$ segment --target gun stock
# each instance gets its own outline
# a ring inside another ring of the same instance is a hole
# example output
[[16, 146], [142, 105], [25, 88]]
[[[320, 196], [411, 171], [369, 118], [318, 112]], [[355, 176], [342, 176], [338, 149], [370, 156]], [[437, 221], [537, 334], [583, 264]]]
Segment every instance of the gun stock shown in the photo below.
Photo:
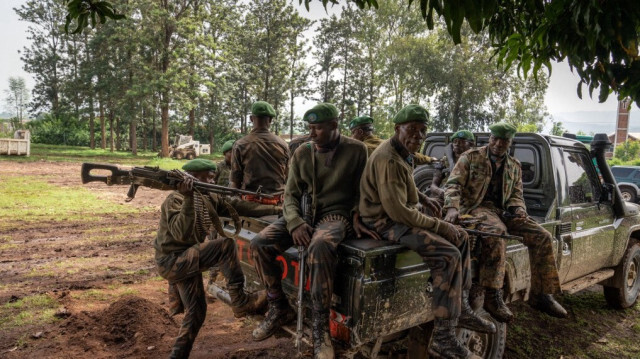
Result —
[[[132, 183], [129, 170], [122, 169], [114, 165], [109, 164], [87, 163], [83, 163], [81, 167], [81, 175], [82, 183], [85, 184], [91, 182], [102, 182], [108, 185], [115, 185], [113, 184], [123, 185]], [[103, 170], [110, 171], [110, 175], [92, 175], [90, 172], [94, 170]]]

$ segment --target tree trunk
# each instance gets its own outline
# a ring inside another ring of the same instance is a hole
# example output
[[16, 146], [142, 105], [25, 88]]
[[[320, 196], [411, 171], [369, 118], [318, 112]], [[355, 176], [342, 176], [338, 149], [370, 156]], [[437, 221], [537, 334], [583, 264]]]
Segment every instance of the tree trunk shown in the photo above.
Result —
[[195, 120], [195, 108], [192, 108], [189, 112], [189, 123], [188, 121], [189, 134], [190, 136], [194, 136]]
[[154, 103], [154, 107], [152, 113], [152, 150], [153, 152], [157, 152], [157, 134], [156, 117], [157, 109]]
[[147, 150], [147, 135], [148, 133], [147, 128], [146, 111], [146, 107], [144, 104], [142, 107], [142, 129], [143, 127], [142, 136], [142, 150], [146, 152]]
[[110, 152], [114, 152], [114, 143], [115, 145], [114, 138], [114, 115], [112, 110], [110, 110], [109, 115], [110, 135]]
[[122, 149], [122, 135], [120, 131], [120, 116], [117, 116], [115, 120], [116, 121], [115, 128], [116, 151], [121, 151]]
[[460, 115], [462, 103], [462, 98], [464, 90], [464, 86], [462, 82], [463, 81], [459, 81], [456, 91], [454, 102], [454, 105], [452, 113], [451, 124], [451, 130], [454, 132], [458, 131], [460, 127], [461, 121]]
[[130, 126], [130, 147], [132, 155], [137, 156], [137, 133], [136, 129], [137, 125], [137, 120], [135, 116], [135, 115], [131, 117]]
[[101, 149], [104, 150], [106, 149], [106, 135], [105, 116], [103, 103], [100, 99], [99, 106], [100, 117], [101, 137]]

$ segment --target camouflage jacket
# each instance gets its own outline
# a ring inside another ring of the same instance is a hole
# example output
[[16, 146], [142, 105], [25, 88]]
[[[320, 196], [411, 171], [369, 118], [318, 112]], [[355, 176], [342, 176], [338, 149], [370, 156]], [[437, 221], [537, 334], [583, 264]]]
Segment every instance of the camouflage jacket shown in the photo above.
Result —
[[[489, 188], [492, 175], [492, 170], [487, 145], [476, 149], [472, 149], [461, 155], [451, 173], [445, 186], [445, 203], [444, 208], [457, 208], [461, 214], [465, 214], [479, 206], [482, 202]], [[505, 160], [502, 184], [502, 208], [506, 210], [510, 207], [521, 207], [526, 209], [523, 197], [522, 174], [519, 161], [511, 156], [507, 155]]]
[[266, 130], [253, 129], [251, 133], [235, 142], [232, 150], [233, 152], [231, 163], [230, 181], [234, 182], [239, 188], [251, 191], [256, 191], [260, 185], [263, 193], [273, 193], [280, 192], [284, 190], [288, 169], [288, 165], [290, 154], [288, 146], [284, 140]]
[[229, 180], [231, 169], [229, 165], [223, 160], [217, 164], [217, 168], [215, 176], [215, 183], [218, 185], [229, 187]]
[[[159, 226], [154, 244], [156, 252], [156, 260], [161, 260], [175, 252], [180, 253], [190, 247], [196, 245], [205, 239], [199, 237], [195, 227], [195, 219], [194, 200], [192, 196], [185, 196], [176, 191], [168, 195], [161, 207], [161, 212]], [[280, 207], [243, 201], [236, 198], [232, 198], [227, 201], [241, 215], [263, 216], [276, 214], [280, 214]], [[229, 212], [226, 206], [222, 203], [223, 198], [215, 194], [210, 193], [209, 196], [204, 195], [204, 200], [210, 201], [219, 216], [228, 216]]]

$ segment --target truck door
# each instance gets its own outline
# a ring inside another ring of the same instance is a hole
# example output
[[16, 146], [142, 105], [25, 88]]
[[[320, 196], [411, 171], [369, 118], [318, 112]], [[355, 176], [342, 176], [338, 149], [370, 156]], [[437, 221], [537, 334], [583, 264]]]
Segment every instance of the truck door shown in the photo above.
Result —
[[615, 229], [613, 225], [614, 213], [611, 205], [599, 202], [601, 191], [601, 186], [599, 178], [588, 153], [585, 148], [562, 148], [563, 162], [567, 180], [567, 184], [564, 190], [563, 196], [568, 199], [570, 205], [572, 222], [571, 227], [572, 235], [565, 235], [565, 245], [571, 253], [571, 265], [565, 282], [593, 272], [607, 265], [609, 256], [613, 249], [614, 235]]

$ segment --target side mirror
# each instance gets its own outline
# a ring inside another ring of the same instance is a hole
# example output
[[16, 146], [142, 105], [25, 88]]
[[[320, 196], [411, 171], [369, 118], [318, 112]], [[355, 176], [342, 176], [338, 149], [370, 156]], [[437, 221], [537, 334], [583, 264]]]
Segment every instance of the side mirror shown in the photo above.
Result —
[[599, 203], [601, 203], [605, 202], [609, 203], [613, 203], [615, 199], [616, 190], [615, 185], [614, 185], [610, 183], [606, 183], [602, 185], [602, 191]]

